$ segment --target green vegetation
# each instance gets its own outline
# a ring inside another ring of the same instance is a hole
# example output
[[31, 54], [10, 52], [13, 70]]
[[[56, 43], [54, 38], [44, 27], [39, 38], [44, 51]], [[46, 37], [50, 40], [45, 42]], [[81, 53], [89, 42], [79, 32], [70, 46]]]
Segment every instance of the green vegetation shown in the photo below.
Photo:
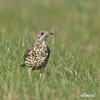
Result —
[[[100, 96], [100, 38], [100, 0], [0, 0], [0, 100], [99, 100]], [[39, 29], [46, 29], [55, 32], [54, 36], [48, 38], [48, 43], [51, 49], [51, 54], [48, 65], [45, 71], [45, 78], [42, 82], [39, 77], [39, 71], [33, 71], [32, 74], [33, 81], [31, 83], [28, 75], [27, 68], [23, 68], [19, 66], [23, 61], [23, 54], [28, 47], [33, 43], [35, 34]], [[93, 98], [84, 98], [76, 97], [85, 92], [89, 94], [93, 94], [97, 97]]]

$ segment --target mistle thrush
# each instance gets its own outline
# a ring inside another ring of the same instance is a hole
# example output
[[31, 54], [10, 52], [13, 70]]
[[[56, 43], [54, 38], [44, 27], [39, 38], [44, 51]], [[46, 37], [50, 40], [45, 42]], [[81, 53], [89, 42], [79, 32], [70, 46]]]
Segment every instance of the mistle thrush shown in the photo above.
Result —
[[27, 66], [28, 67], [30, 71], [29, 70], [29, 76], [31, 80], [30, 70], [31, 71], [32, 70], [40, 70], [40, 77], [41, 77], [44, 70], [48, 62], [48, 61], [50, 54], [50, 50], [46, 42], [46, 39], [48, 36], [54, 34], [51, 32], [49, 32], [45, 30], [40, 30], [42, 31], [37, 32], [35, 39], [35, 41], [33, 45], [31, 46], [30, 47], [24, 54], [24, 63], [20, 65], [23, 66]]

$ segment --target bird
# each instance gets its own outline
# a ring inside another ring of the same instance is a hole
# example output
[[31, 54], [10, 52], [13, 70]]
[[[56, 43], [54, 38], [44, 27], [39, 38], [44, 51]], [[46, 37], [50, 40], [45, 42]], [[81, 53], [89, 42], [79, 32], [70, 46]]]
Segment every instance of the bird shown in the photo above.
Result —
[[35, 41], [34, 42], [29, 48], [29, 49], [26, 50], [23, 57], [24, 59], [24, 63], [23, 63], [19, 66], [24, 66], [22, 67], [26, 66], [27, 67], [29, 71], [28, 70], [30, 80], [32, 81], [31, 75], [31, 71], [34, 70], [40, 70], [40, 78], [44, 77], [43, 76], [43, 73], [46, 66], [48, 62], [50, 54], [50, 49], [46, 41], [46, 40], [49, 35], [53, 35], [53, 32], [50, 32], [46, 30], [42, 30], [38, 31], [35, 37]]

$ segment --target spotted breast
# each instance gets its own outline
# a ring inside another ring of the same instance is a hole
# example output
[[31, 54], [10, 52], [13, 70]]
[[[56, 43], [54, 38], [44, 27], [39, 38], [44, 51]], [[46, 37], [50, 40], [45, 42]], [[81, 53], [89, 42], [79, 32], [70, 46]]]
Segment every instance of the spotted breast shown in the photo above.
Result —
[[30, 47], [30, 49], [25, 52], [24, 57], [25, 65], [29, 67], [32, 67], [33, 71], [35, 69], [41, 69], [41, 68], [46, 66], [47, 65], [50, 53], [50, 50], [48, 46], [45, 42], [39, 43], [39, 42], [34, 45]]

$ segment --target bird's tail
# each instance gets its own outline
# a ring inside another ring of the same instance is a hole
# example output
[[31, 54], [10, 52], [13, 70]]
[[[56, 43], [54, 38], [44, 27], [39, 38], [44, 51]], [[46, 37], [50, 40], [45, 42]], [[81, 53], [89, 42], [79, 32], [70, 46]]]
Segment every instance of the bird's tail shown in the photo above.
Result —
[[25, 67], [25, 63], [21, 64], [18, 66]]

